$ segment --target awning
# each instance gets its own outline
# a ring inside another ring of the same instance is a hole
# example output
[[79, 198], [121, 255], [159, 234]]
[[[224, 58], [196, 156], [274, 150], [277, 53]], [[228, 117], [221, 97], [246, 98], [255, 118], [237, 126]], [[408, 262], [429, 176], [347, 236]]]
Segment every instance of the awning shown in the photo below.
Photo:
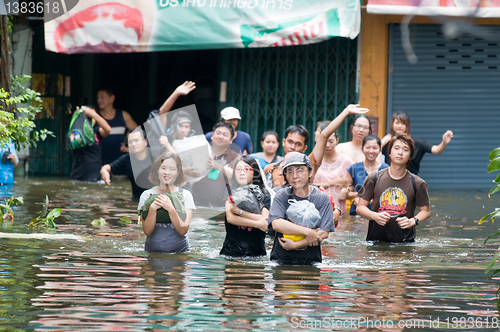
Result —
[[48, 50], [60, 53], [104, 53], [207, 49], [261, 47], [287, 46], [314, 43], [336, 36], [347, 37], [353, 39], [358, 35], [360, 27], [360, 7], [359, 0], [170, 0], [123, 0], [117, 1], [95, 0], [83, 0], [64, 15], [45, 23], [45, 43]]
[[477, 10], [476, 0], [368, 0], [367, 8], [367, 13], [374, 14], [412, 15], [418, 15], [433, 16], [437, 15], [448, 16], [462, 16], [489, 17], [500, 17], [500, 0], [481, 1], [481, 7]]

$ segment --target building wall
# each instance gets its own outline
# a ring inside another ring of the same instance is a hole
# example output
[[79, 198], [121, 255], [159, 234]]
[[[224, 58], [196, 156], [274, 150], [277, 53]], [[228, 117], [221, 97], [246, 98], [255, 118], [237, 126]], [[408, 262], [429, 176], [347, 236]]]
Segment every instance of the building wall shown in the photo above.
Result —
[[[404, 17], [399, 15], [383, 15], [367, 14], [366, 8], [362, 8], [361, 30], [360, 35], [361, 40], [360, 79], [360, 85], [359, 102], [362, 107], [366, 107], [371, 110], [370, 115], [378, 117], [378, 129], [379, 137], [383, 137], [387, 131], [387, 102], [388, 88], [387, 81], [388, 75], [392, 68], [389, 68], [389, 24], [394, 23], [400, 23]], [[438, 24], [442, 22], [425, 17], [418, 16], [411, 19], [411, 24]], [[473, 24], [484, 25], [500, 25], [500, 18], [475, 19]], [[367, 1], [362, 1], [365, 5]]]

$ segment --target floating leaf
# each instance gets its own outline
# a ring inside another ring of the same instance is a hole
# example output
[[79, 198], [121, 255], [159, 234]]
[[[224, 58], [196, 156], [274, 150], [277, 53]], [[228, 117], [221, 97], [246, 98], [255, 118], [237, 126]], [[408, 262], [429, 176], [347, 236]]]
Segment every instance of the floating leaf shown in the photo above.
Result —
[[60, 216], [62, 212], [62, 209], [60, 208], [54, 208], [56, 209], [52, 209], [48, 214], [46, 218], [49, 219], [54, 219]]
[[106, 226], [106, 221], [103, 217], [96, 219], [92, 220], [92, 222], [91, 223], [94, 228], [102, 228]]
[[126, 216], [124, 216], [120, 219], [120, 223], [125, 224], [130, 224], [132, 223], [132, 219]]

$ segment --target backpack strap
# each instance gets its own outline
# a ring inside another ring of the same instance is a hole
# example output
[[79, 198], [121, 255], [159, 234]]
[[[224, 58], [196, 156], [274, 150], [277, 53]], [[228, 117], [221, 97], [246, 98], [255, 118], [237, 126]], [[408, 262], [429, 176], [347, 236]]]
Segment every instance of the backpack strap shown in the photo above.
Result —
[[416, 194], [417, 190], [415, 180], [415, 175], [413, 173], [409, 172], [410, 173], [412, 185], [414, 190], [414, 194]]
[[379, 176], [379, 172], [381, 171], [377, 170], [374, 180], [374, 189], [373, 189], [375, 192], [375, 187]]

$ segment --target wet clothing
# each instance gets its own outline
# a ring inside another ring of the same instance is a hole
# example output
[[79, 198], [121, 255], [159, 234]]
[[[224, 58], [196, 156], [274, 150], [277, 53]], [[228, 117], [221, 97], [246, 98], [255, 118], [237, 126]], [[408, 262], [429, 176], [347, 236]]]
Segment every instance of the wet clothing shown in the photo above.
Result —
[[[266, 255], [265, 242], [265, 237], [266, 233], [257, 228], [243, 226], [239, 226], [232, 224], [227, 221], [227, 217], [225, 217], [225, 224], [226, 236], [220, 254], [223, 255], [236, 257], [249, 256], [262, 256]], [[270, 209], [271, 197], [267, 190], [263, 189], [262, 192], [264, 195], [263, 202], [264, 208]]]
[[109, 164], [111, 168], [111, 173], [114, 175], [126, 175], [131, 183], [132, 189], [133, 199], [139, 199], [142, 193], [145, 189], [149, 189], [155, 186], [151, 183], [148, 178], [150, 173], [151, 167], [151, 161], [147, 158], [141, 161], [133, 157], [131, 157], [135, 159], [134, 162], [140, 164], [139, 169], [143, 169], [137, 178], [137, 182], [136, 182], [131, 162], [131, 158], [128, 153], [123, 155], [116, 160]]
[[100, 170], [102, 165], [100, 140], [101, 138], [98, 134], [100, 128], [96, 123], [93, 128], [96, 139], [96, 144], [78, 149], [70, 150], [72, 165], [70, 175], [70, 180], [93, 182], [101, 180]]
[[10, 184], [14, 184], [14, 166], [13, 162], [9, 159], [3, 158], [4, 154], [7, 156], [8, 154], [12, 154], [16, 155], [17, 162], [19, 162], [16, 151], [15, 146], [12, 140], [7, 143], [0, 144], [0, 156], [2, 159], [0, 162], [0, 185]]
[[268, 164], [279, 162], [283, 160], [283, 157], [275, 155], [272, 161], [269, 163], [265, 160], [265, 157], [263, 152], [258, 152], [260, 153], [255, 153], [251, 154], [251, 158], [252, 156], [259, 164], [262, 169], [264, 169]]
[[[332, 206], [328, 195], [315, 187], [312, 187], [312, 192], [308, 197], [304, 198], [299, 197], [293, 194], [293, 189], [290, 187], [277, 192], [270, 210], [268, 221], [270, 225], [274, 220], [279, 218], [288, 220], [286, 213], [289, 206], [288, 202], [289, 198], [296, 199], [297, 201], [306, 200], [312, 202], [321, 215], [321, 220], [318, 227], [321, 230], [332, 232], [335, 230], [333, 212]], [[280, 244], [278, 239], [283, 237], [282, 233], [276, 232], [273, 247], [271, 253], [270, 259], [276, 261], [281, 264], [309, 264], [322, 261], [321, 248], [321, 244], [317, 246], [309, 246], [294, 250], [285, 250]]]
[[[368, 175], [364, 166], [364, 162], [360, 162], [352, 165], [346, 170], [350, 175], [353, 181], [352, 185], [354, 187], [353, 191], [358, 192], [363, 185], [365, 180]], [[353, 201], [350, 208], [350, 215], [356, 215], [356, 206]], [[389, 167], [384, 161], [382, 163], [378, 170], [379, 171]], [[371, 205], [367, 206], [370, 210]]]
[[[421, 139], [412, 137], [414, 142], [415, 148], [414, 154], [410, 162], [407, 166], [407, 168], [412, 174], [418, 175], [421, 161], [426, 153], [432, 153], [432, 145], [426, 141]], [[390, 166], [390, 159], [388, 153], [388, 143], [382, 148], [382, 152], [385, 157], [385, 162]]]
[[[238, 145], [241, 151], [242, 152], [246, 150], [248, 154], [252, 154], [253, 152], [253, 147], [250, 135], [247, 133], [242, 131], [236, 130], [237, 135], [232, 142], [234, 144]], [[208, 132], [205, 136], [208, 142], [211, 143], [212, 141], [211, 139], [213, 134], [213, 130], [212, 132]]]
[[414, 175], [415, 187], [413, 186], [410, 171], [403, 178], [395, 181], [389, 174], [389, 169], [387, 168], [377, 173], [379, 174], [374, 189], [374, 179], [376, 178], [377, 172], [372, 173], [367, 176], [363, 186], [357, 195], [367, 201], [374, 199], [371, 210], [375, 212], [388, 212], [391, 216], [390, 220], [383, 227], [373, 220], [369, 221], [367, 241], [376, 241], [397, 243], [398, 242], [413, 242], [416, 235], [416, 226], [406, 229], [401, 229], [395, 219], [404, 216], [408, 218], [414, 217], [416, 207], [426, 206], [430, 205], [426, 182], [418, 176]]
[[[189, 251], [189, 241], [187, 235], [181, 236], [175, 229], [171, 223], [156, 223], [155, 228], [152, 234], [147, 236], [145, 244], [145, 250], [151, 252], [182, 252]], [[196, 208], [193, 199], [192, 194], [187, 190], [180, 188], [178, 190], [183, 194], [184, 200], [184, 206], [186, 210], [189, 209], [195, 210]], [[148, 197], [154, 194], [158, 194], [156, 187], [145, 191], [141, 194], [138, 206], [138, 210], [143, 206]]]
[[[344, 154], [340, 154], [340, 157], [333, 163], [326, 163], [324, 159], [317, 171], [313, 182], [317, 184], [326, 182], [331, 181], [339, 177], [347, 175], [347, 170], [353, 163], [352, 159], [348, 156]], [[346, 210], [346, 200], [339, 200], [338, 196], [343, 187], [339, 185], [337, 185], [326, 188], [325, 187], [325, 191], [332, 196], [335, 202], [335, 206], [340, 208], [344, 214]]]
[[[226, 180], [229, 181], [229, 179], [225, 179], [221, 171], [213, 171], [197, 182], [192, 185], [192, 191], [194, 196], [194, 200], [197, 206], [212, 207], [224, 207], [226, 199], [229, 196], [226, 184]], [[214, 160], [224, 165], [227, 165], [233, 169], [240, 156], [233, 148], [240, 149], [236, 144], [231, 144], [225, 152], [221, 155], [215, 156]]]
[[[123, 111], [116, 108], [116, 112], [114, 118], [110, 120], [103, 118], [107, 121], [111, 128], [111, 132], [108, 136], [101, 139], [102, 165], [109, 164], [123, 155], [120, 149], [122, 143], [124, 143], [124, 139], [127, 128], [123, 116]], [[98, 114], [102, 116], [102, 115], [99, 111]]]

